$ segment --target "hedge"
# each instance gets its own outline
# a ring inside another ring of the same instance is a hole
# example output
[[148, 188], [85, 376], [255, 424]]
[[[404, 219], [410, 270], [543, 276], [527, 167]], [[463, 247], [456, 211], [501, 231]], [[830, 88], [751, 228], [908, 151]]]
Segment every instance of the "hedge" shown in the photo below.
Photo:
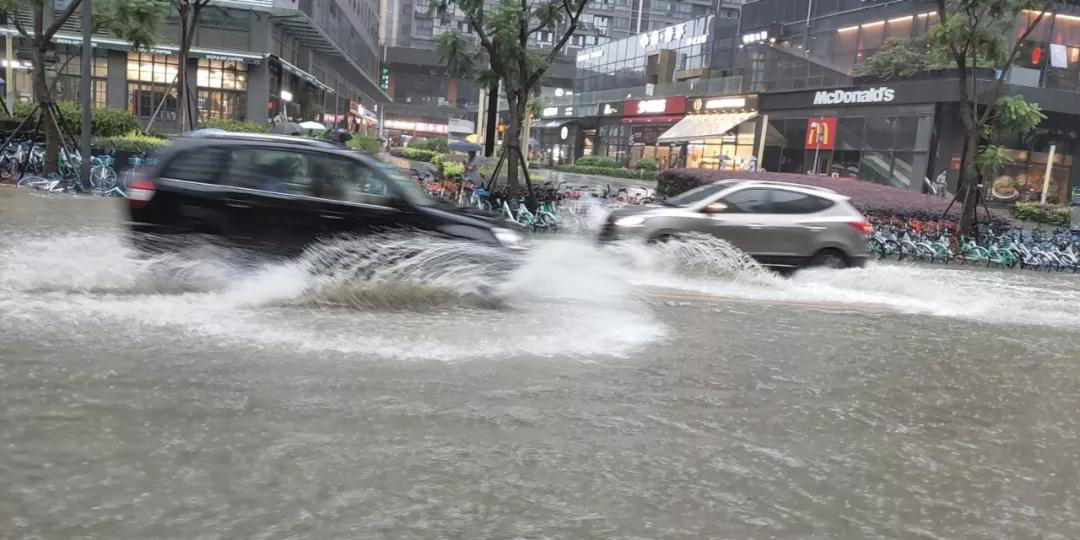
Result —
[[574, 164], [576, 166], [585, 167], [606, 168], [613, 169], [618, 167], [617, 162], [612, 158], [605, 156], [584, 156], [577, 159]]
[[[92, 118], [91, 131], [94, 137], [106, 137], [119, 136], [139, 128], [138, 120], [129, 112], [123, 109], [105, 108], [96, 108], [91, 111]], [[61, 125], [72, 131], [72, 135], [78, 137], [81, 132], [81, 105], [73, 101], [61, 101], [56, 104], [60, 114]], [[20, 101], [15, 104], [13, 118], [20, 121], [25, 118], [33, 111], [36, 105], [34, 102]]]
[[271, 127], [268, 123], [264, 123], [249, 121], [241, 121], [226, 119], [208, 119], [199, 122], [198, 128], [203, 129], [213, 128], [231, 132], [260, 133], [271, 133]]
[[103, 137], [95, 139], [94, 144], [99, 148], [106, 150], [113, 149], [117, 151], [150, 154], [169, 143], [168, 139], [157, 137], [150, 135], [144, 135], [136, 130], [123, 135], [112, 137]]
[[639, 160], [634, 166], [633, 169], [641, 170], [656, 171], [658, 167], [657, 163], [654, 159], [648, 158]]
[[652, 180], [653, 176], [651, 173], [621, 168], [594, 167], [590, 166], [568, 165], [560, 165], [555, 167], [556, 171], [571, 173], [594, 175], [631, 179]]
[[[672, 196], [704, 184], [726, 179], [762, 180], [787, 182], [829, 189], [851, 198], [851, 203], [862, 212], [901, 215], [921, 214], [942, 215], [950, 205], [951, 199], [927, 195], [923, 193], [890, 187], [861, 180], [785, 173], [707, 170], [699, 169], [669, 169], [657, 174], [657, 192], [665, 196]], [[991, 212], [996, 219], [1008, 220], [1008, 213], [993, 208]], [[961, 205], [956, 202], [949, 211], [949, 216], [958, 217]], [[984, 215], [980, 209], [980, 216]]]
[[390, 151], [391, 155], [408, 159], [415, 161], [428, 162], [430, 163], [441, 153], [433, 151], [413, 148], [411, 147], [406, 147], [402, 148], [395, 148]]
[[1010, 212], [1016, 219], [1024, 221], [1033, 221], [1039, 223], [1061, 226], [1069, 226], [1071, 223], [1071, 214], [1069, 206], [1044, 205], [1036, 203], [1019, 202], [1010, 207]]
[[423, 138], [410, 141], [408, 148], [419, 150], [424, 150], [439, 153], [448, 153], [448, 140], [445, 138]]
[[366, 153], [375, 154], [379, 153], [381, 147], [380, 142], [376, 137], [357, 135], [348, 141], [347, 146], [352, 149], [359, 150]]

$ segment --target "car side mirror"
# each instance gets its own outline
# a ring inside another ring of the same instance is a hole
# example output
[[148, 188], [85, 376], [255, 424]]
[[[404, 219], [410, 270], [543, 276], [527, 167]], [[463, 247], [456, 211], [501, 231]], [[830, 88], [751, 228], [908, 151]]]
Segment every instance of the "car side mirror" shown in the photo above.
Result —
[[708, 214], [717, 214], [724, 213], [728, 209], [728, 205], [724, 203], [720, 202], [714, 202], [705, 206], [702, 212]]

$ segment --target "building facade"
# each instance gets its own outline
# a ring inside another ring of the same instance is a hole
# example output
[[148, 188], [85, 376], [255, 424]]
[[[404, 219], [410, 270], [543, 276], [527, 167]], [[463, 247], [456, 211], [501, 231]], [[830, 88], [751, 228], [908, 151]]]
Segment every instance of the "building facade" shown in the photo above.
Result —
[[[390, 124], [403, 128], [422, 126], [429, 131], [417, 130], [413, 133], [395, 128], [392, 134], [441, 135], [446, 132], [429, 133], [436, 126], [448, 125], [450, 119], [475, 121], [481, 90], [470, 80], [451, 77], [442, 63], [432, 54], [436, 37], [445, 31], [457, 31], [470, 36], [471, 31], [460, 12], [452, 11], [441, 17], [429, 12], [429, 0], [383, 0], [383, 43], [386, 47], [384, 61], [390, 72], [388, 92], [395, 101], [385, 109]], [[559, 97], [576, 92], [578, 74], [575, 63], [579, 52], [638, 34], [637, 29], [658, 30], [676, 23], [709, 15], [735, 21], [742, 0], [593, 0], [586, 8], [575, 33], [564, 47], [564, 52], [552, 67], [545, 87], [540, 89], [540, 98]], [[533, 36], [534, 45], [538, 50], [553, 47], [558, 32], [540, 31]], [[548, 141], [548, 134], [540, 132], [539, 137]], [[551, 147], [548, 153], [554, 155], [558, 152]]]
[[[692, 23], [648, 32], [578, 52], [575, 95], [550, 102], [551, 110], [594, 111], [575, 120], [587, 144], [566, 147], [559, 155], [568, 162], [589, 152], [612, 157], [631, 167], [638, 159], [655, 159], [659, 165], [733, 169], [757, 167], [780, 172], [835, 174], [917, 191], [930, 191], [931, 180], [943, 175], [955, 193], [963, 135], [956, 113], [959, 95], [955, 74], [948, 70], [920, 74], [904, 80], [881, 81], [859, 76], [858, 67], [892, 39], [919, 40], [937, 23], [936, 2], [929, 0], [757, 0], [742, 6], [742, 16], [734, 21], [713, 17], [709, 24]], [[1080, 132], [1080, 82], [1080, 5], [1061, 1], [1025, 41], [1005, 83], [1005, 95], [1021, 95], [1039, 104], [1048, 118], [1029, 134], [1000, 136], [996, 141], [1013, 160], [994, 179], [987, 193], [993, 200], [1041, 199], [1047, 177], [1046, 200], [1065, 203], [1080, 183], [1080, 168], [1074, 164]], [[1017, 40], [1035, 13], [1026, 11], [1011, 27], [1009, 38]], [[982, 84], [981, 101], [988, 100], [991, 84]], [[987, 70], [976, 75], [987, 82], [995, 75]]]
[[[378, 0], [243, 0], [212, 3], [202, 11], [186, 70], [196, 119], [227, 119], [266, 122], [276, 119], [313, 120], [358, 130], [373, 128], [377, 105], [389, 99], [378, 87]], [[95, 105], [127, 109], [146, 122], [156, 113], [154, 130], [165, 131], [175, 128], [177, 111], [175, 84], [180, 68], [178, 57], [178, 22], [173, 11], [166, 20], [159, 41], [149, 50], [134, 50], [129, 43], [104, 34], [93, 36], [92, 101]], [[78, 99], [79, 55], [81, 40], [79, 14], [74, 15], [56, 36], [55, 68], [58, 99]], [[8, 62], [13, 66], [8, 99], [32, 100], [28, 44], [11, 24], [0, 28], [0, 33], [13, 41], [15, 57]], [[31, 26], [32, 13], [25, 9], [20, 15], [25, 26]]]

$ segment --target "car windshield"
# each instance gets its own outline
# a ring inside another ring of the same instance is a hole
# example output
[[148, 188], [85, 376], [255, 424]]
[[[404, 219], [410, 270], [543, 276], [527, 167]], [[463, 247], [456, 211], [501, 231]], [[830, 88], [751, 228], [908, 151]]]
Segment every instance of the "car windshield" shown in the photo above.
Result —
[[673, 197], [666, 199], [665, 204], [672, 206], [686, 207], [702, 201], [716, 194], [725, 189], [731, 187], [731, 183], [714, 183], [695, 188]]
[[419, 206], [433, 206], [437, 203], [414, 182], [406, 177], [394, 167], [381, 162], [376, 162], [375, 167], [397, 186], [400, 193], [409, 203]]

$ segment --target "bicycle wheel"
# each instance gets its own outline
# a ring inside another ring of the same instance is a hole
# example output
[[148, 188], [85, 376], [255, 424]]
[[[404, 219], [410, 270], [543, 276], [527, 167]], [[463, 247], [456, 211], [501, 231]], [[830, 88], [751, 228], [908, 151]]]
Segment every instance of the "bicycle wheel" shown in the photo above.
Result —
[[96, 166], [91, 172], [91, 186], [96, 189], [103, 191], [108, 191], [117, 185], [119, 178], [115, 170], [110, 167], [102, 166]]
[[29, 175], [25, 175], [16, 183], [17, 187], [41, 187], [46, 185], [51, 181], [48, 178], [36, 175], [30, 174]]
[[9, 180], [17, 174], [18, 170], [18, 164], [15, 159], [9, 158], [0, 159], [0, 179]]

